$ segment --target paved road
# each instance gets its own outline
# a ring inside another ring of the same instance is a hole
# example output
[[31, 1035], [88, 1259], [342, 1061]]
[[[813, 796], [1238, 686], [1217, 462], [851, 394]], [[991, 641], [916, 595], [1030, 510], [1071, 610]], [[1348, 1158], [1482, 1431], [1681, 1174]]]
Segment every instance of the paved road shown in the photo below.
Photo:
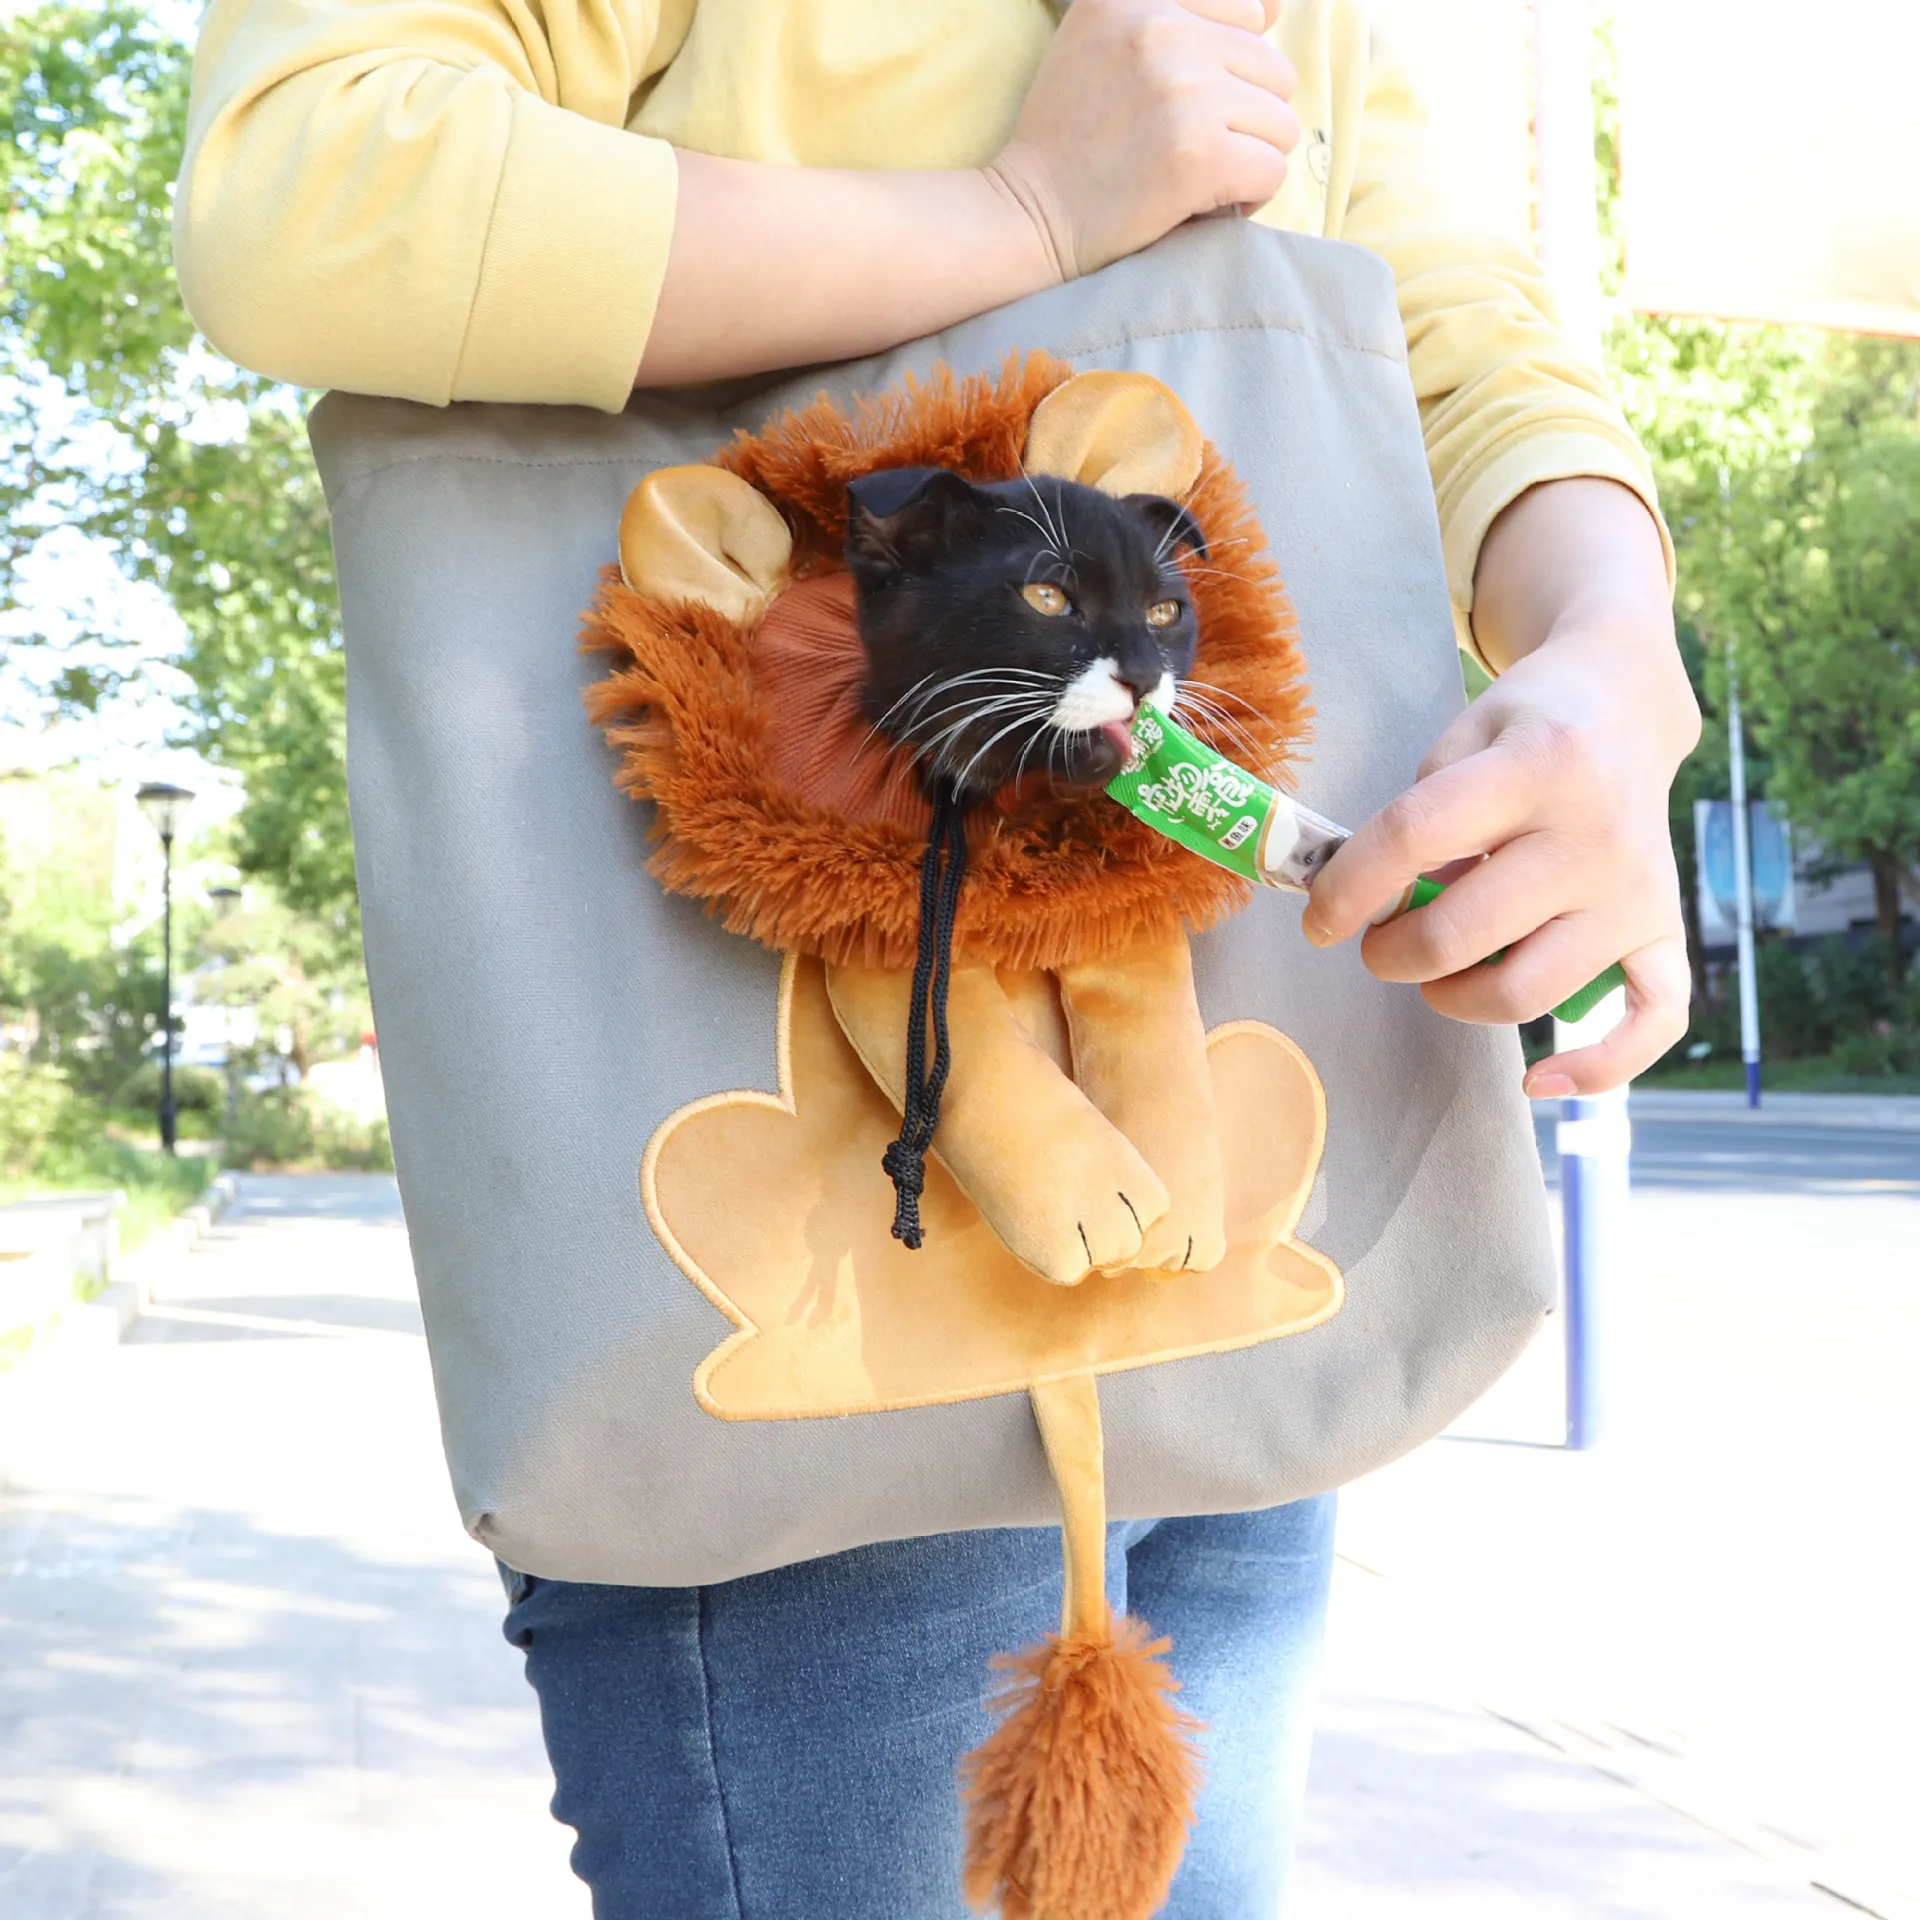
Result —
[[[1909, 1915], [1911, 1730], [1920, 1720], [1909, 1662], [1915, 1301], [1909, 1264], [1920, 1204], [1898, 1191], [1689, 1192], [1646, 1193], [1640, 1205], [1641, 1390], [1606, 1454], [1576, 1459], [1549, 1447], [1559, 1413], [1550, 1337], [1461, 1429], [1346, 1495], [1326, 1701], [1293, 1920], [1841, 1920], [1823, 1879], [1871, 1913]], [[211, 1247], [178, 1263], [131, 1343], [0, 1380], [0, 1911], [10, 1920], [585, 1920], [586, 1900], [566, 1871], [529, 1694], [496, 1630], [501, 1601], [488, 1564], [454, 1524], [392, 1185], [348, 1177], [250, 1180]]]
[[[1835, 1196], [1885, 1194], [1920, 1197], [1920, 1133], [1825, 1126], [1755, 1125], [1737, 1120], [1660, 1118], [1634, 1119], [1631, 1180], [1638, 1191], [1704, 1194], [1782, 1193]], [[1544, 1105], [1535, 1111], [1535, 1128], [1549, 1184], [1558, 1187], [1558, 1156], [1554, 1141], [1556, 1116]], [[1914, 1272], [1920, 1280], [1920, 1248], [1916, 1248]]]

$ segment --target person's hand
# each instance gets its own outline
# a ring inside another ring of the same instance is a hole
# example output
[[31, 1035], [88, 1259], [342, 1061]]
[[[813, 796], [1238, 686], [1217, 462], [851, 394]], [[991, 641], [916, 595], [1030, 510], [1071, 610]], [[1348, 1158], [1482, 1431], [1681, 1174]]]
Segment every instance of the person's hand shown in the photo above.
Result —
[[[1314, 882], [1304, 922], [1308, 938], [1323, 945], [1352, 936], [1421, 873], [1449, 880], [1436, 901], [1366, 933], [1361, 954], [1378, 978], [1418, 983], [1434, 1009], [1467, 1022], [1508, 1023], [1537, 1018], [1618, 960], [1627, 974], [1627, 1017], [1600, 1043], [1535, 1064], [1525, 1083], [1535, 1097], [1606, 1091], [1645, 1069], [1684, 1033], [1691, 988], [1666, 803], [1674, 773], [1699, 736], [1699, 712], [1678, 657], [1653, 522], [1629, 492], [1600, 480], [1535, 488], [1536, 509], [1490, 536], [1476, 580], [1476, 633], [1490, 555], [1496, 558], [1491, 630], [1505, 611], [1524, 632], [1529, 615], [1546, 629], [1445, 733], [1421, 765], [1418, 781], [1360, 827]], [[1504, 947], [1498, 965], [1477, 964]]]
[[1291, 63], [1261, 36], [1278, 17], [1279, 0], [1074, 0], [1034, 78], [1012, 138], [986, 171], [1021, 202], [1048, 245], [1062, 279], [1085, 274], [1144, 247], [1190, 217], [1226, 207], [1263, 205], [1279, 191], [1301, 127], [1289, 104], [1297, 79]]

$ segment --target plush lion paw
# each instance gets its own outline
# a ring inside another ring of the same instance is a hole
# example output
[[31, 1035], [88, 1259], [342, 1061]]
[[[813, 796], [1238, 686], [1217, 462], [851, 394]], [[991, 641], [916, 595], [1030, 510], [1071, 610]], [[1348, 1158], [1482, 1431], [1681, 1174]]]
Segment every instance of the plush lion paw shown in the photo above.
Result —
[[1167, 1214], [1145, 1235], [1138, 1251], [1125, 1265], [1160, 1277], [1210, 1272], [1225, 1256], [1227, 1245], [1222, 1201], [1217, 1181], [1196, 1205], [1181, 1205], [1178, 1196]]

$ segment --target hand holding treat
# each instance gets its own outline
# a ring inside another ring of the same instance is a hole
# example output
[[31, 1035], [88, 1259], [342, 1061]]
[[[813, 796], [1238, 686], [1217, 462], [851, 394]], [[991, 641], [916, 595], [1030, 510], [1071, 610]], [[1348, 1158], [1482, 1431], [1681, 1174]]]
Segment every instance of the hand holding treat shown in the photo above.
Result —
[[[1135, 722], [1135, 754], [1107, 788], [1108, 794], [1167, 837], [1249, 880], [1294, 891], [1309, 891], [1334, 854], [1352, 837], [1347, 830], [1250, 775], [1148, 704]], [[1376, 927], [1439, 898], [1445, 884], [1422, 875], [1404, 886], [1370, 918]], [[1552, 1010], [1562, 1020], [1580, 1019], [1626, 977], [1616, 963]]]
[[[1321, 945], [1365, 932], [1364, 961], [1379, 978], [1420, 983], [1427, 1002], [1452, 1018], [1495, 1024], [1535, 1018], [1617, 956], [1627, 985], [1627, 1017], [1598, 1044], [1535, 1064], [1526, 1081], [1535, 1097], [1604, 1092], [1644, 1070], [1685, 1032], [1690, 986], [1666, 802], [1675, 771], [1699, 736], [1699, 714], [1676, 648], [1658, 527], [1633, 493], [1602, 479], [1572, 479], [1539, 485], [1509, 506], [1486, 537], [1475, 577], [1474, 634], [1500, 678], [1462, 713], [1427, 756], [1416, 783], [1362, 826], [1315, 887], [1304, 930]], [[1463, 863], [1441, 898], [1423, 912], [1366, 932], [1369, 915], [1417, 876]]]

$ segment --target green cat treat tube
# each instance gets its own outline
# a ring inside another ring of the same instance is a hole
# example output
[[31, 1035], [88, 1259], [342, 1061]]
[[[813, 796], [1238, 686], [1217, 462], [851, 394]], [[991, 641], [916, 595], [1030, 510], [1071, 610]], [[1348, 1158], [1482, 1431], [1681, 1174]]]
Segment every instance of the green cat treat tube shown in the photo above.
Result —
[[[1105, 791], [1114, 799], [1167, 838], [1257, 884], [1305, 892], [1336, 850], [1351, 837], [1349, 831], [1246, 772], [1151, 705], [1142, 705], [1135, 723], [1132, 756]], [[1617, 963], [1552, 1010], [1556, 1018], [1569, 1022], [1586, 1016], [1606, 994], [1626, 981]], [[1441, 882], [1419, 877], [1372, 919], [1379, 925], [1427, 904], [1444, 889]]]

